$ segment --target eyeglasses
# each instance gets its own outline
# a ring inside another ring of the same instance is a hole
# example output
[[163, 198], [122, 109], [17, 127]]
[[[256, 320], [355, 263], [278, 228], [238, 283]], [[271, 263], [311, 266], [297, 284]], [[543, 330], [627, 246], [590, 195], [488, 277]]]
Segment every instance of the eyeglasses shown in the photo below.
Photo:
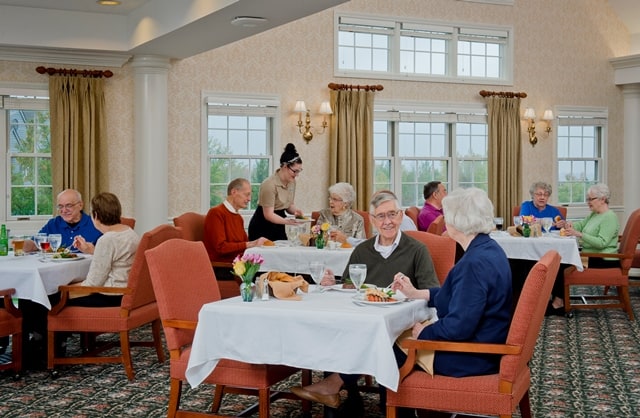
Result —
[[57, 205], [56, 207], [58, 211], [60, 211], [64, 209], [70, 210], [71, 209], [79, 203], [81, 202], [74, 202], [76, 203], [71, 203], [63, 205]]
[[600, 198], [596, 197], [588, 197], [586, 200], [590, 202], [596, 200]]
[[547, 193], [535, 193], [533, 194], [537, 197], [549, 197], [549, 194]]
[[343, 202], [343, 199], [339, 198], [336, 198], [329, 196], [329, 201], [336, 202]]
[[290, 166], [287, 166], [288, 169], [295, 175], [301, 174], [300, 173], [304, 170], [301, 168], [297, 170], [292, 169]]
[[382, 222], [387, 218], [391, 220], [395, 219], [395, 217], [402, 211], [398, 210], [395, 210], [397, 211], [391, 211], [384, 213], [373, 215], [374, 218], [381, 222]]

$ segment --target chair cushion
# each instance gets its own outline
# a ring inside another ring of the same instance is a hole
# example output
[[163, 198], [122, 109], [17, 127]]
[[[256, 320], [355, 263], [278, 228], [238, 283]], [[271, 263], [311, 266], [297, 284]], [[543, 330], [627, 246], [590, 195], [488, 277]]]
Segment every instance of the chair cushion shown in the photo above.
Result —
[[118, 332], [141, 326], [159, 318], [159, 314], [156, 302], [153, 302], [129, 312], [129, 316], [122, 317], [122, 313], [127, 312], [118, 307], [98, 307], [100, 308], [68, 306], [66, 307], [56, 315], [49, 314], [48, 319], [48, 331], [74, 331], [97, 332]]

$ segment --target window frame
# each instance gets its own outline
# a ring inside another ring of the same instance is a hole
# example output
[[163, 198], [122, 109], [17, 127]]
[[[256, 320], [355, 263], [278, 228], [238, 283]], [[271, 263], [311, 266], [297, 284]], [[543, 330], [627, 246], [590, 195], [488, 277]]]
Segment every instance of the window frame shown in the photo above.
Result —
[[[513, 85], [514, 35], [514, 28], [510, 26], [489, 25], [469, 22], [432, 21], [402, 17], [385, 17], [373, 15], [353, 13], [342, 13], [334, 11], [334, 77], [348, 77], [458, 83], [493, 85]], [[389, 38], [388, 46], [387, 71], [372, 70], [341, 69], [341, 32], [345, 32], [352, 27], [355, 33], [388, 34]], [[449, 39], [445, 49], [448, 56], [445, 62], [446, 71], [444, 75], [438, 75], [401, 71], [401, 36], [408, 36], [413, 33], [417, 38], [438, 39]], [[501, 64], [498, 71], [502, 74], [498, 77], [458, 76], [458, 41], [470, 39], [489, 41], [496, 38], [496, 43], [502, 44]], [[427, 35], [433, 33], [433, 37]]]
[[[11, 182], [9, 144], [10, 139], [7, 135], [8, 129], [4, 103], [0, 103], [0, 171], [5, 175], [5, 181], [0, 182], [0, 194], [6, 197], [4, 205], [0, 205], [0, 220], [8, 225], [8, 229], [17, 222], [21, 223], [21, 229], [25, 227], [29, 229], [34, 227], [39, 228], [43, 221], [49, 220], [53, 214], [37, 215], [11, 216]], [[0, 83], [0, 101], [2, 96], [13, 96], [36, 97], [42, 98], [33, 101], [38, 109], [28, 109], [31, 110], [49, 110], [49, 92], [47, 84], [23, 83]], [[24, 99], [25, 104], [35, 99]], [[51, 199], [54, 199], [53, 190], [52, 192]], [[46, 101], [46, 107], [42, 106]]]
[[[201, 93], [202, 113], [201, 168], [201, 206], [204, 213], [210, 209], [210, 170], [208, 138], [208, 117], [213, 111], [218, 110], [220, 115], [235, 116], [264, 116], [271, 119], [271, 123], [267, 133], [267, 154], [261, 158], [266, 158], [268, 162], [268, 176], [273, 172], [273, 151], [279, 147], [276, 141], [276, 132], [280, 132], [280, 98], [272, 95], [223, 93], [207, 91]], [[245, 155], [235, 155], [236, 158], [252, 158], [257, 156], [255, 153]], [[257, 195], [258, 185], [252, 183], [253, 199]], [[251, 215], [254, 209], [239, 211], [244, 215]], [[219, 107], [217, 103], [227, 104]]]
[[[487, 110], [485, 105], [476, 104], [421, 102], [393, 102], [381, 100], [374, 105], [374, 122], [380, 122], [385, 121], [391, 124], [387, 131], [387, 146], [389, 155], [376, 157], [374, 152], [374, 164], [379, 160], [390, 161], [390, 188], [395, 191], [403, 207], [408, 207], [403, 204], [402, 160], [436, 160], [445, 161], [447, 165], [447, 179], [443, 182], [450, 191], [458, 186], [459, 180], [458, 161], [469, 158], [457, 156], [456, 145], [456, 123], [472, 123], [487, 124]], [[447, 134], [448, 147], [446, 156], [429, 158], [399, 156], [399, 137], [398, 126], [399, 122], [431, 122], [444, 123]], [[422, 206], [423, 200], [421, 190], [418, 190], [415, 203], [408, 204], [408, 206]], [[372, 183], [375, 191], [377, 183]], [[488, 163], [488, 154], [486, 159]]]
[[[554, 154], [555, 158], [554, 171], [555, 187], [557, 191], [559, 205], [574, 207], [582, 207], [587, 205], [586, 199], [580, 202], [564, 202], [559, 200], [560, 183], [560, 163], [566, 161], [595, 161], [597, 166], [597, 174], [598, 178], [591, 182], [586, 182], [584, 184], [607, 183], [607, 165], [608, 109], [603, 107], [563, 106], [556, 106], [554, 110], [555, 147]], [[592, 126], [596, 128], [597, 132], [596, 139], [600, 143], [595, 144], [596, 150], [599, 151], [599, 155], [592, 159], [582, 158], [560, 158], [558, 150], [559, 142], [558, 134], [560, 126]]]

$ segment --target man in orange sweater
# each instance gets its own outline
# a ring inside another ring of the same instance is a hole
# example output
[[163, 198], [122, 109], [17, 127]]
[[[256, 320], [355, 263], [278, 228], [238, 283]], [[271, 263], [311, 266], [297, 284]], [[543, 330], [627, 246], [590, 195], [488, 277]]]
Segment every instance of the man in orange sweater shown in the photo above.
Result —
[[[261, 237], [253, 241], [248, 241], [248, 237], [244, 227], [244, 221], [238, 210], [246, 208], [251, 200], [251, 186], [248, 180], [240, 177], [231, 181], [227, 188], [227, 196], [225, 201], [209, 210], [205, 219], [203, 240], [211, 261], [231, 263], [236, 256], [243, 253], [245, 249], [263, 245], [267, 238]], [[229, 267], [214, 268], [217, 279], [224, 279], [233, 278]]]

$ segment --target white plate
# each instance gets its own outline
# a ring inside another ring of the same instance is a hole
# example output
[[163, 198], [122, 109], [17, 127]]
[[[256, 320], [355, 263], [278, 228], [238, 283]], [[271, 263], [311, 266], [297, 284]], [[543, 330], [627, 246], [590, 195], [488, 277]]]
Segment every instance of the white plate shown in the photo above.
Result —
[[50, 258], [50, 261], [55, 262], [61, 262], [74, 261], [78, 261], [84, 259], [84, 256], [80, 255], [76, 256], [78, 257], [70, 258]]
[[374, 302], [368, 301], [364, 299], [364, 295], [354, 295], [352, 298], [353, 303], [360, 305], [384, 306], [386, 306], [398, 304], [403, 302], [407, 299], [403, 298], [398, 298], [398, 295], [395, 295], [396, 300], [395, 301], [387, 302]]
[[332, 286], [331, 287], [330, 285], [329, 290], [334, 290], [344, 292], [349, 292], [353, 293], [356, 292], [356, 289], [354, 288], [351, 289], [347, 288], [348, 289], [342, 288], [342, 284], [337, 284]]

